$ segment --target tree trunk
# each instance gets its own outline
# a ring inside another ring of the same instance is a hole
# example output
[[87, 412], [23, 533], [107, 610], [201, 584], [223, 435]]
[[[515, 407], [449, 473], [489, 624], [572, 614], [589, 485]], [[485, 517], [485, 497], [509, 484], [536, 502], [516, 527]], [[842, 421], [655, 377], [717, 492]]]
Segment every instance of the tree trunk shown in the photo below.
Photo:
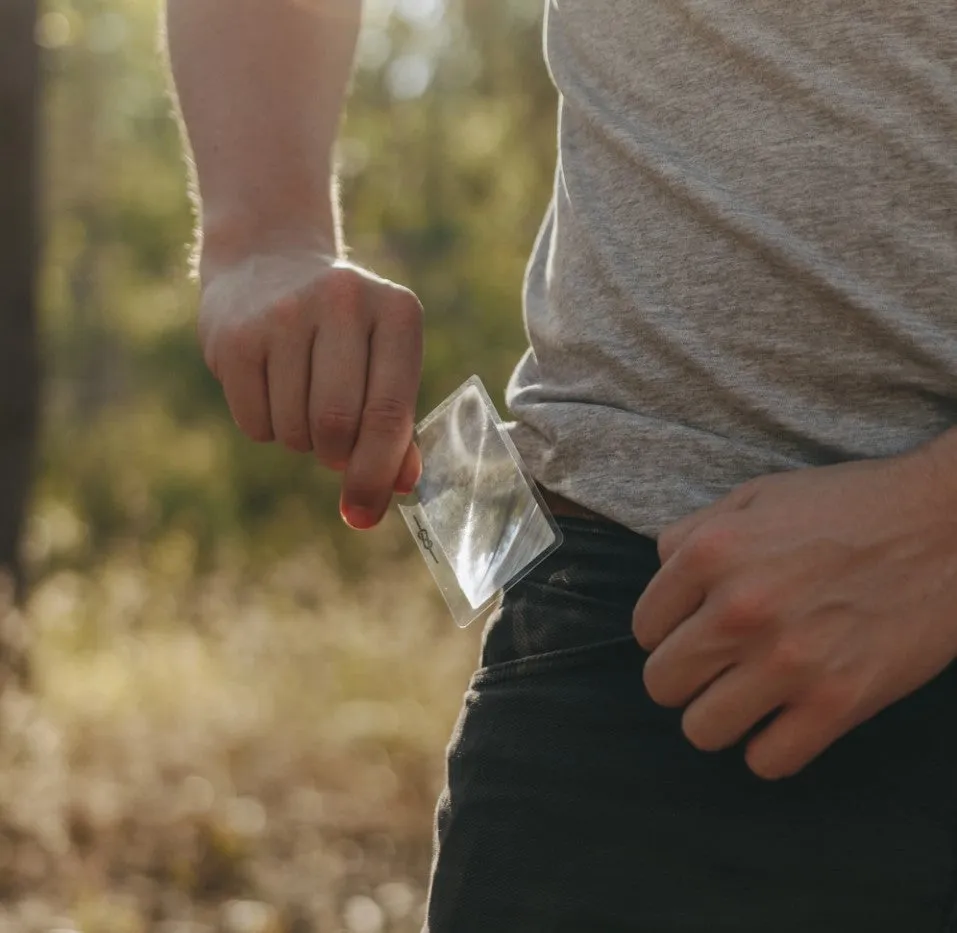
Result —
[[[20, 557], [20, 542], [29, 490], [38, 417], [39, 366], [37, 342], [36, 277], [39, 234], [37, 204], [39, 51], [35, 40], [36, 0], [0, 0], [0, 571], [10, 575], [18, 597], [22, 592], [23, 569]], [[9, 668], [6, 646], [0, 633], [0, 663]]]

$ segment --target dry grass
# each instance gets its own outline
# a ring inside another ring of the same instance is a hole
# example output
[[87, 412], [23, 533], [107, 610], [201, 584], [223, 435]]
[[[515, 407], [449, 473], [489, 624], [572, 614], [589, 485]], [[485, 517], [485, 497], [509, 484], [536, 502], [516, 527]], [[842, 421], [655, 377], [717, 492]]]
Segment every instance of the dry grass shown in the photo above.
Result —
[[419, 929], [431, 843], [431, 815], [440, 781], [444, 747], [475, 657], [477, 631], [456, 630], [418, 563], [393, 563], [360, 592], [348, 592], [322, 553], [303, 553], [257, 576], [225, 558], [217, 574], [199, 580], [192, 574], [190, 540], [174, 536], [146, 555], [133, 549], [104, 561], [92, 575], [59, 572], [38, 584], [24, 613], [33, 638], [37, 686], [29, 696], [9, 689], [0, 701], [0, 933], [40, 933], [56, 929], [98, 933], [408, 933]]

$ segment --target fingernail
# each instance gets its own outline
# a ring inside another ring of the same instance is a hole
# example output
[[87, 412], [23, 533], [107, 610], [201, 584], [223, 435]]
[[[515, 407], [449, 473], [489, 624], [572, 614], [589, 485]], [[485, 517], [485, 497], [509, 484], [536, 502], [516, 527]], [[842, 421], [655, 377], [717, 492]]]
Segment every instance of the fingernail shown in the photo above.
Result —
[[375, 526], [378, 520], [378, 515], [371, 510], [365, 508], [354, 506], [346, 506], [342, 512], [342, 517], [351, 528], [358, 530], [367, 530]]

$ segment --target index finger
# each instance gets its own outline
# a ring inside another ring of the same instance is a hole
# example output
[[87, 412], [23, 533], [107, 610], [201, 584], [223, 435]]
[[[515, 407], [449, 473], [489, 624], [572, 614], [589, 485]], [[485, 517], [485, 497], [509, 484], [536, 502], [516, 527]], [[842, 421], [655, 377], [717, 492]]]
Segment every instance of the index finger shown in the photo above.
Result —
[[378, 316], [371, 334], [366, 392], [358, 436], [344, 477], [342, 501], [343, 516], [352, 527], [363, 529], [372, 527], [380, 521], [386, 509], [412, 439], [415, 407], [419, 387], [422, 359], [422, 333], [421, 308], [414, 296], [406, 292], [398, 295], [392, 307]]
[[706, 592], [703, 583], [690, 573], [686, 563], [679, 557], [663, 565], [644, 590], [633, 611], [633, 632], [640, 645], [647, 650], [654, 650], [678, 625], [697, 611], [704, 602]]

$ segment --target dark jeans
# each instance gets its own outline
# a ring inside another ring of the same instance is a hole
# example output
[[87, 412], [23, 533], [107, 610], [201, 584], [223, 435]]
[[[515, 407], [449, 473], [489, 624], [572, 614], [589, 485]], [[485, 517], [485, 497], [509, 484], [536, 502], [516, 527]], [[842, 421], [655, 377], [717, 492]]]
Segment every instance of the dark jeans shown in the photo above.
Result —
[[437, 810], [437, 848], [426, 930], [430, 933], [892, 933], [940, 933], [957, 930], [957, 669], [953, 666], [930, 684], [852, 732], [796, 777], [777, 782], [761, 781], [745, 767], [740, 746], [715, 755], [696, 751], [680, 733], [680, 711], [661, 709], [645, 693], [642, 680], [644, 654], [630, 635], [631, 608], [659, 566], [654, 542], [612, 525], [561, 518], [567, 543], [508, 594], [486, 629], [481, 669], [473, 677], [449, 748], [448, 783]]

